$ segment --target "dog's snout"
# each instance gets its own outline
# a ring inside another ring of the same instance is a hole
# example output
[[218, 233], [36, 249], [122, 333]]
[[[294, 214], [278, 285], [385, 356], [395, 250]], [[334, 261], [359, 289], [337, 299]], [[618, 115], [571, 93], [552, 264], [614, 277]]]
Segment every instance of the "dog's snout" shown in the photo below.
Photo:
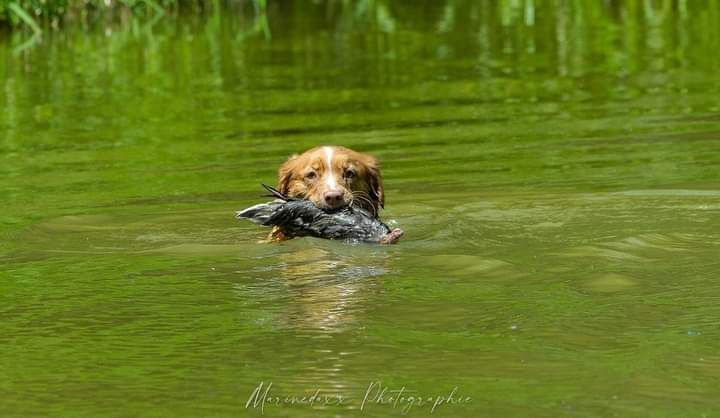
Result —
[[331, 190], [333, 191], [328, 191], [324, 193], [324, 199], [327, 206], [331, 208], [336, 208], [342, 205], [344, 201], [343, 198], [343, 192], [339, 190]]

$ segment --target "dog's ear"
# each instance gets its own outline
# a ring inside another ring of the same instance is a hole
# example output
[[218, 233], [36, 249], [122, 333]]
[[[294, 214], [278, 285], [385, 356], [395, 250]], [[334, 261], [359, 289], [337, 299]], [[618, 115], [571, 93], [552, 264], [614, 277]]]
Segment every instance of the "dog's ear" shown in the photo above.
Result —
[[297, 154], [293, 154], [285, 163], [283, 163], [280, 167], [278, 171], [278, 182], [277, 187], [278, 191], [286, 196], [289, 191], [289, 187], [292, 176], [297, 164], [298, 156]]
[[376, 214], [379, 208], [384, 208], [385, 198], [382, 175], [381, 175], [379, 163], [374, 157], [369, 157], [364, 162], [367, 168], [368, 177], [369, 193], [370, 197], [376, 207]]

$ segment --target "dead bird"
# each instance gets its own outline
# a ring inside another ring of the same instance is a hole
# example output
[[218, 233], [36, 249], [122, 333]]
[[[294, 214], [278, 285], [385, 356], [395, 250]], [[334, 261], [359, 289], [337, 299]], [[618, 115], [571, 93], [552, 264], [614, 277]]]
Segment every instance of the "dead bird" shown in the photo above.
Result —
[[313, 202], [304, 199], [288, 197], [272, 187], [262, 184], [276, 200], [267, 203], [259, 204], [237, 212], [235, 216], [238, 219], [247, 219], [257, 224], [268, 226], [280, 226], [285, 234], [290, 237], [297, 236], [310, 236], [327, 239], [391, 244], [397, 242], [404, 232], [398, 228], [392, 229], [378, 219], [368, 211], [362, 208], [351, 206], [345, 206], [339, 209], [331, 210], [318, 208]]

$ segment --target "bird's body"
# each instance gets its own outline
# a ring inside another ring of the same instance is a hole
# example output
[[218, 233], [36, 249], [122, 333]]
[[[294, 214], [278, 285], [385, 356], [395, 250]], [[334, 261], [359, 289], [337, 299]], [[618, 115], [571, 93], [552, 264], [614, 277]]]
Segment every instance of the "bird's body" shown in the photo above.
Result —
[[365, 209], [349, 206], [332, 211], [321, 209], [311, 202], [307, 200], [286, 197], [275, 190], [265, 186], [277, 199], [273, 201], [253, 206], [236, 213], [236, 219], [247, 219], [257, 224], [268, 226], [279, 226], [287, 236], [311, 236], [328, 239], [380, 243], [395, 243], [403, 233], [399, 228], [391, 229]]

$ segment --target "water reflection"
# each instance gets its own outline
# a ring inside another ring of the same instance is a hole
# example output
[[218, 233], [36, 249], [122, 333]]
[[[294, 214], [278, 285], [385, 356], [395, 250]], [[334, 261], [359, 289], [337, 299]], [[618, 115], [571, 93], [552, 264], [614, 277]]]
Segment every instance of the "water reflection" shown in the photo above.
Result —
[[[233, 282], [232, 274], [244, 279], [232, 286], [238, 298], [267, 306], [270, 317], [258, 317], [258, 324], [278, 329], [335, 333], [352, 329], [358, 320], [362, 321], [369, 302], [382, 290], [382, 277], [395, 269], [392, 252], [377, 246], [326, 241], [310, 238], [297, 239], [281, 244], [258, 243], [259, 231], [253, 226], [228, 234], [225, 230], [227, 223], [235, 223], [229, 211], [226, 222], [221, 218], [211, 219], [218, 212], [206, 211], [188, 215], [178, 214], [139, 218], [107, 215], [67, 216], [41, 222], [23, 235], [24, 249], [9, 255], [9, 260], [39, 260], [81, 255], [96, 257], [112, 255], [128, 257], [147, 256], [168, 256], [185, 258], [185, 262], [162, 269], [143, 270], [137, 277], [182, 274], [192, 271], [226, 275]], [[199, 218], [211, 218], [207, 226], [189, 225], [186, 221]], [[229, 243], [240, 238], [243, 242]]]
[[[284, 312], [276, 325], [301, 330], [321, 330], [327, 332], [338, 332], [351, 329], [359, 318], [363, 317], [367, 305], [366, 300], [382, 290], [382, 283], [378, 279], [393, 269], [392, 257], [383, 251], [372, 250], [368, 245], [353, 245], [331, 242], [324, 242], [314, 239], [299, 239], [285, 244], [279, 255], [262, 261], [262, 267], [254, 269], [259, 282], [250, 286], [261, 286], [265, 282], [271, 282], [283, 289], [285, 304]], [[242, 293], [246, 290], [239, 286], [235, 291]]]

